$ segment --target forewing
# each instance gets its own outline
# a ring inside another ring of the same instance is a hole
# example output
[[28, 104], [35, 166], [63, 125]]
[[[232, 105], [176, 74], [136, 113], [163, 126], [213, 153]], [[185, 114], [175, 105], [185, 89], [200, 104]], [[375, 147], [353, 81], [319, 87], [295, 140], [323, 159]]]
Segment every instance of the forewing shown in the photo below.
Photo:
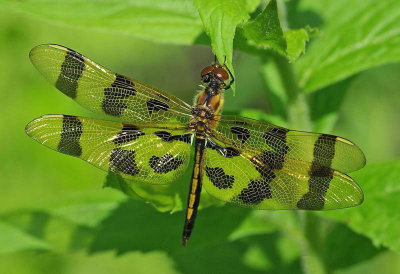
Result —
[[103, 170], [118, 174], [127, 179], [153, 184], [165, 184], [174, 182], [177, 178], [183, 174], [187, 167], [190, 159], [190, 151], [192, 140], [192, 133], [188, 132], [182, 124], [169, 125], [162, 128], [151, 128], [138, 124], [127, 124], [115, 122], [82, 117], [62, 115], [45, 115], [29, 123], [26, 128], [27, 134], [40, 143], [59, 152], [80, 158]]
[[223, 142], [255, 155], [261, 152], [268, 154], [274, 159], [274, 163], [279, 165], [287, 159], [311, 163], [315, 159], [314, 154], [318, 152], [320, 165], [345, 173], [351, 172], [362, 168], [366, 162], [363, 152], [352, 142], [344, 138], [332, 135], [289, 130], [272, 124], [238, 116], [222, 115], [216, 130], [212, 133], [215, 138]]
[[151, 87], [109, 70], [76, 52], [60, 45], [47, 44], [37, 46], [31, 50], [30, 55], [31, 60], [34, 65], [49, 82], [54, 85], [65, 94], [83, 106], [97, 113], [103, 113], [113, 117], [117, 117], [123, 121], [128, 122], [155, 123], [156, 122], [188, 122], [190, 118], [190, 106], [179, 99], [160, 90]]
[[[357, 169], [364, 164], [365, 159], [361, 151], [349, 141], [330, 135], [292, 131], [266, 123], [239, 117], [228, 117], [231, 119], [221, 119], [220, 123], [207, 144], [207, 157], [204, 180], [204, 187], [210, 194], [224, 201], [235, 203], [242, 206], [260, 209], [297, 209], [322, 210], [344, 208], [359, 205], [363, 200], [363, 192], [354, 180], [339, 170], [352, 170]], [[339, 161], [349, 162], [347, 157], [355, 153], [352, 157], [360, 162], [349, 167]]]

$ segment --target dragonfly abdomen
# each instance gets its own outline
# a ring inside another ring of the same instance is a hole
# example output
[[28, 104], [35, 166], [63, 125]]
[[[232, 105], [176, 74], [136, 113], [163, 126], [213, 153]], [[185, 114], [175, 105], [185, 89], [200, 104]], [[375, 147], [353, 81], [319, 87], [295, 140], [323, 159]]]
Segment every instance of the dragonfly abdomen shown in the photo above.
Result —
[[183, 234], [183, 244], [185, 247], [191, 235], [194, 225], [198, 207], [199, 206], [202, 186], [202, 180], [204, 167], [206, 140], [201, 134], [197, 134], [195, 144], [195, 159], [191, 181], [187, 207], [184, 227]]

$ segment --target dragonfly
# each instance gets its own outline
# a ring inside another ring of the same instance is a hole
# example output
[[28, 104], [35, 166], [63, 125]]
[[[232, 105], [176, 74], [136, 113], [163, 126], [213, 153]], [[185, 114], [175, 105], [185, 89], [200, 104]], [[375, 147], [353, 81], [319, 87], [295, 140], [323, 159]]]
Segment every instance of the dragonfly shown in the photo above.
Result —
[[[213, 63], [201, 71], [201, 90], [197, 93], [193, 106], [168, 93], [107, 69], [79, 53], [66, 47], [54, 44], [45, 44], [34, 47], [30, 53], [31, 62], [47, 80], [63, 93], [91, 111], [103, 114], [114, 119], [106, 120], [67, 115], [44, 115], [30, 122], [26, 127], [26, 133], [36, 141], [59, 152], [80, 158], [103, 170], [120, 176], [125, 179], [150, 184], [160, 185], [174, 183], [189, 167], [189, 162], [193, 162], [182, 240], [182, 244], [186, 245], [192, 233], [203, 187], [208, 194], [222, 201], [253, 209], [331, 210], [356, 206], [363, 202], [363, 191], [347, 173], [360, 169], [365, 165], [366, 159], [359, 147], [347, 139], [332, 135], [291, 130], [263, 121], [232, 115], [223, 115], [224, 92], [233, 83], [234, 78], [225, 64]], [[194, 161], [190, 156], [194, 149]]]

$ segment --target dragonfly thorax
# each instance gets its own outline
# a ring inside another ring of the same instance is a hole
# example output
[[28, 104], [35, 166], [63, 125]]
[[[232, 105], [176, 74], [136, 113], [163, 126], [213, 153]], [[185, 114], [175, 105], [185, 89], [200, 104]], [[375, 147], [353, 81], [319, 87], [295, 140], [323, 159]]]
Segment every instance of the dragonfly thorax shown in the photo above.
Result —
[[222, 109], [223, 103], [223, 93], [210, 94], [206, 89], [200, 92], [196, 100], [196, 104], [192, 110], [192, 126], [196, 129], [198, 133], [213, 129], [217, 124], [220, 113]]

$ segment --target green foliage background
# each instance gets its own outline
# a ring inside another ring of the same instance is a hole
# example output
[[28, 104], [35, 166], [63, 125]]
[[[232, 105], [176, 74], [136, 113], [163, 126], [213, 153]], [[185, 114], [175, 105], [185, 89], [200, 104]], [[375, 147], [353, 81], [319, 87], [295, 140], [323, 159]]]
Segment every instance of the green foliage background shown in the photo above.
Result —
[[[331, 0], [323, 1], [301, 0], [255, 1], [226, 0], [162, 1], [150, 0], [110, 1], [20, 1], [0, 0], [0, 175], [0, 270], [9, 273], [332, 273], [400, 273], [400, 64], [400, 5], [397, 0]], [[180, 242], [188, 184], [187, 176], [170, 187], [148, 187], [135, 183], [122, 181], [78, 160], [44, 148], [25, 136], [24, 127], [32, 119], [47, 113], [57, 113], [101, 117], [82, 108], [52, 87], [35, 71], [28, 58], [31, 47], [42, 43], [58, 43], [74, 49], [113, 70], [166, 90], [190, 102], [199, 82], [199, 70], [213, 60], [213, 50], [221, 62], [226, 55], [229, 66], [236, 76], [235, 97], [231, 91], [226, 92], [225, 111], [272, 122], [295, 129], [319, 131], [343, 136], [356, 142], [366, 154], [368, 166], [352, 175], [365, 191], [365, 201], [361, 206], [349, 209], [317, 213], [282, 211], [254, 211], [221, 204], [204, 194], [195, 230], [188, 247], [181, 247]]]

